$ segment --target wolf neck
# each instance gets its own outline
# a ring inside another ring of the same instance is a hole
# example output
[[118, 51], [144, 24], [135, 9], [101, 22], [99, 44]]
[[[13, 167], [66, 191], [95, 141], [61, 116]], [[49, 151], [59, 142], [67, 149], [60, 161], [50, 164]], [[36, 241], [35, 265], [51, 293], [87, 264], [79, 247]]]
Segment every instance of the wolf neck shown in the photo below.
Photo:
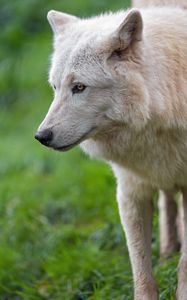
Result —
[[[129, 170], [146, 181], [160, 188], [168, 188], [172, 187], [176, 184], [180, 185], [187, 174], [178, 174], [179, 167], [182, 163], [187, 165], [187, 159], [184, 153], [184, 143], [187, 142], [185, 139], [186, 138], [185, 131], [180, 129], [166, 130], [152, 128], [152, 126], [148, 126], [143, 130], [138, 132], [121, 127], [117, 131], [104, 136], [99, 139], [89, 139], [81, 144], [81, 148], [92, 157], [106, 160], [113, 165], [116, 165]], [[178, 182], [175, 181], [177, 177]], [[162, 168], [162, 173], [161, 170], [160, 165]]]
[[151, 149], [155, 143], [155, 137], [154, 130], [149, 125], [140, 131], [135, 131], [135, 130], [124, 125], [121, 126], [117, 126], [115, 130], [99, 134], [96, 138], [90, 139], [86, 141], [81, 145], [84, 151], [88, 153], [92, 157], [100, 158], [122, 164], [126, 166], [134, 165], [134, 162], [138, 160], [139, 158], [142, 159], [141, 156], [145, 156], [145, 152], [150, 148]]

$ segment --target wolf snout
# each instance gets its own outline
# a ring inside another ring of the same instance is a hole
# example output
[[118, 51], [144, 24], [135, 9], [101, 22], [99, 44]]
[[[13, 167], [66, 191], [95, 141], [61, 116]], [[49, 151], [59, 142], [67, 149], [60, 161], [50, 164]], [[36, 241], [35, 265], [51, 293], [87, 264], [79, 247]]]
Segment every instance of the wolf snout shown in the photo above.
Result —
[[51, 141], [52, 143], [53, 138], [53, 134], [52, 130], [48, 129], [44, 129], [46, 130], [39, 131], [36, 133], [35, 138], [36, 139], [42, 144], [46, 146], [50, 146]]

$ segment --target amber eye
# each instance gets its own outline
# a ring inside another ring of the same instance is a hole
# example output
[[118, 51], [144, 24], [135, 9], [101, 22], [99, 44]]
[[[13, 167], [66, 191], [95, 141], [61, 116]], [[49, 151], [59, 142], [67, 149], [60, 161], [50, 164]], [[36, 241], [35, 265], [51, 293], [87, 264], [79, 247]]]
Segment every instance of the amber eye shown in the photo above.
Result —
[[84, 91], [86, 87], [84, 84], [79, 83], [77, 84], [72, 88], [72, 92], [73, 94], [78, 93], [80, 93]]

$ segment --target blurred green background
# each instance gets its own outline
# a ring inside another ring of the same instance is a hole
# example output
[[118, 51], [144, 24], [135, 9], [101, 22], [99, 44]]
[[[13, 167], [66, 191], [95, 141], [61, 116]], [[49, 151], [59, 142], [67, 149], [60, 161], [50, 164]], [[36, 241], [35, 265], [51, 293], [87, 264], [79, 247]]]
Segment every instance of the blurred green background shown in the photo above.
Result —
[[[125, 239], [120, 223], [115, 196], [115, 182], [110, 168], [102, 162], [92, 161], [86, 157], [78, 148], [64, 154], [55, 153], [46, 149], [34, 140], [34, 133], [45, 114], [52, 100], [52, 92], [47, 83], [49, 59], [52, 48], [52, 34], [46, 19], [47, 10], [54, 9], [84, 17], [96, 14], [104, 11], [122, 9], [130, 5], [129, 1], [119, 0], [57, 0], [53, 1], [45, 0], [0, 0], [0, 22], [1, 26], [0, 45], [0, 131], [1, 138], [0, 149], [0, 300], [14, 299], [87, 300], [119, 300], [132, 299], [132, 277]], [[153, 265], [161, 293], [160, 299], [174, 299], [173, 294], [176, 285], [175, 278], [177, 257], [172, 258], [161, 264], [158, 258], [158, 245], [157, 212], [155, 212], [153, 242]]]

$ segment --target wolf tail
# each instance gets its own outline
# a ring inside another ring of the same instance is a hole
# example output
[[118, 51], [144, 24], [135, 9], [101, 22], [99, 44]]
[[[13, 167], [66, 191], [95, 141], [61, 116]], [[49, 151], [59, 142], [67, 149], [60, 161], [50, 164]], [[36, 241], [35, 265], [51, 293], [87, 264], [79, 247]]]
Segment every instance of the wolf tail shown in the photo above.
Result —
[[132, 6], [135, 7], [139, 7], [156, 6], [177, 6], [181, 7], [185, 9], [187, 9], [187, 0], [132, 0]]

